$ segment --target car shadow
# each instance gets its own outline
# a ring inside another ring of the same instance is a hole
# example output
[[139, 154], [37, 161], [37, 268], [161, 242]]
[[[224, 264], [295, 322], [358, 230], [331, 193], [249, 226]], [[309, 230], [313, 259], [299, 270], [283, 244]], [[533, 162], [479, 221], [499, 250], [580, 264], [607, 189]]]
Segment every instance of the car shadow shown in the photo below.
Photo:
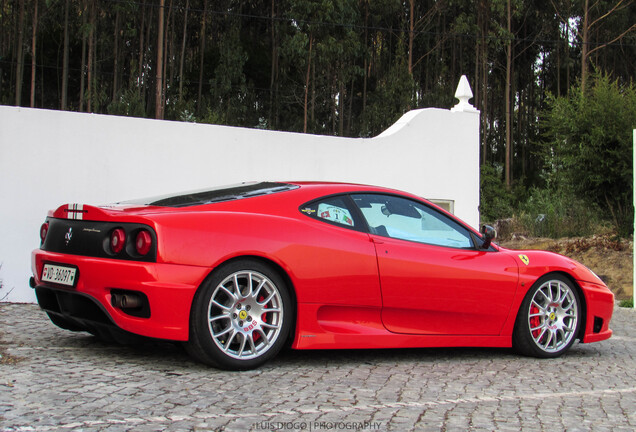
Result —
[[[542, 360], [519, 355], [512, 348], [488, 348], [461, 347], [457, 348], [410, 348], [388, 349], [348, 349], [326, 350], [296, 350], [286, 347], [273, 359], [259, 369], [283, 368], [288, 369], [321, 368], [327, 369], [340, 366], [365, 365], [391, 367], [400, 366], [434, 364], [442, 362], [459, 363], [499, 360], [506, 362], [514, 361], [522, 363]], [[185, 350], [182, 343], [140, 337], [134, 344], [124, 344], [103, 341], [89, 334], [82, 333], [60, 337], [57, 346], [70, 347], [87, 356], [119, 362], [129, 362], [133, 364], [152, 365], [153, 369], [159, 368], [167, 373], [179, 374], [188, 370], [203, 370], [214, 369], [193, 359]], [[576, 344], [562, 358], [582, 358], [599, 356], [599, 352], [588, 345]]]

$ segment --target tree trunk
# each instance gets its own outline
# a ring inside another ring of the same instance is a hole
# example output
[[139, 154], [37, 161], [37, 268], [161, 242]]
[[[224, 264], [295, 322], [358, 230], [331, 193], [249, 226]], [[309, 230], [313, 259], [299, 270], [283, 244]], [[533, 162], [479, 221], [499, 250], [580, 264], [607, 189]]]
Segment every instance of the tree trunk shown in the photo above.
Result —
[[520, 153], [521, 164], [521, 173], [520, 178], [524, 178], [526, 174], [526, 150], [528, 146], [528, 136], [525, 125], [527, 117], [526, 96], [527, 91], [522, 88], [519, 91], [518, 101], [519, 99], [519, 105], [517, 125], [517, 152]]
[[338, 136], [343, 136], [344, 132], [344, 125], [345, 115], [344, 111], [345, 103], [344, 105], [345, 93], [345, 88], [342, 75], [342, 70], [343, 66], [341, 64], [339, 74], [337, 71], [336, 77], [338, 77], [338, 92], [339, 96], [338, 101]]
[[487, 160], [489, 122], [488, 101], [488, 40], [487, 38], [489, 26], [489, 18], [488, 14], [489, 8], [488, 0], [480, 0], [479, 4], [480, 38], [480, 70], [479, 74], [481, 79], [480, 89], [481, 105], [481, 121], [482, 159], [482, 164], [485, 164]]
[[310, 32], [309, 37], [309, 46], [307, 64], [306, 77], [305, 81], [304, 102], [304, 120], [303, 133], [307, 133], [308, 119], [308, 100], [310, 80], [311, 62], [312, 50], [313, 40], [313, 36]]
[[409, 0], [409, 6], [410, 10], [409, 15], [409, 28], [408, 51], [408, 72], [410, 76], [412, 76], [413, 54], [414, 30], [414, 6], [415, 0]]
[[589, 0], [584, 1], [583, 21], [582, 30], [583, 28], [582, 37], [581, 60], [581, 91], [584, 95], [585, 90], [588, 72], [589, 30]]
[[184, 78], [183, 74], [184, 66], [185, 53], [187, 32], [189, 0], [186, 0], [184, 15], [184, 20], [182, 38], [181, 53], [180, 57], [179, 74], [179, 100], [182, 100], [183, 94], [183, 86]]
[[561, 43], [559, 40], [556, 44], [556, 69], [557, 77], [556, 81], [557, 87], [557, 96], [561, 97], [561, 82], [560, 84], [561, 78]]
[[88, 40], [88, 57], [87, 64], [88, 68], [87, 75], [87, 112], [92, 112], [93, 107], [92, 104], [93, 100], [92, 96], [93, 82], [93, 65], [94, 49], [95, 41], [94, 43], [95, 21], [96, 21], [95, 12], [96, 5], [95, 4], [95, 0], [90, 0], [89, 4], [90, 16], [90, 28]]
[[[0, 14], [0, 52], [4, 53], [5, 51], [6, 36], [5, 33], [5, 14]], [[6, 0], [1, 0], [0, 3], [0, 10], [5, 10], [5, 8]]]
[[452, 36], [451, 47], [451, 60], [450, 77], [454, 78], [457, 76], [456, 71], [456, 64], [457, 60], [456, 58], [457, 54], [457, 50], [456, 45], [457, 45], [456, 36], [454, 35]]
[[[475, 50], [474, 73], [474, 102], [475, 106], [478, 110], [482, 110], [481, 103], [481, 89], [480, 85], [481, 81], [480, 70], [481, 38], [477, 37], [475, 39], [475, 45], [474, 52]], [[483, 152], [482, 154], [482, 159], [481, 163], [484, 164], [485, 162]], [[484, 115], [482, 114], [480, 118]]]
[[79, 110], [81, 113], [84, 109], [85, 89], [86, 72], [87, 70], [86, 63], [86, 39], [87, 39], [85, 31], [87, 21], [86, 17], [87, 13], [87, 0], [84, 0], [82, 7], [83, 11], [82, 16], [82, 50], [80, 84], [80, 89]]
[[510, 190], [512, 182], [511, 162], [512, 156], [512, 140], [511, 97], [511, 82], [512, 60], [512, 41], [511, 18], [511, 0], [507, 0], [507, 25], [508, 37], [509, 37], [506, 48], [506, 71], [505, 94], [505, 147], [505, 179], [506, 187]]
[[270, 22], [271, 30], [271, 58], [270, 81], [269, 110], [269, 128], [276, 129], [276, 125], [274, 119], [276, 110], [274, 109], [275, 99], [275, 86], [277, 86], [278, 57], [277, 50], [277, 44], [275, 20], [276, 15], [275, 8], [275, 0], [271, 0], [271, 18]]
[[346, 136], [351, 136], [351, 130], [352, 114], [353, 110], [354, 90], [354, 85], [355, 81], [352, 77], [351, 82], [349, 100], [349, 107], [347, 120], [346, 127]]
[[[10, 38], [5, 35], [5, 15], [0, 13], [0, 53], [4, 54], [6, 51], [5, 46], [6, 48], [6, 39]], [[3, 79], [4, 73], [3, 69], [4, 63], [0, 63], [0, 94], [3, 94]], [[0, 10], [5, 10], [5, 0], [1, 0], [0, 5]]]
[[156, 75], [155, 109], [155, 119], [163, 119], [163, 62], [164, 40], [164, 14], [165, 0], [160, 0], [160, 3], [158, 13], [158, 25], [157, 48]]
[[150, 112], [149, 107], [150, 101], [146, 93], [146, 87], [148, 79], [145, 73], [146, 65], [147, 59], [146, 61], [145, 45], [149, 39], [150, 19], [146, 23], [146, 14], [147, 9], [145, 0], [143, 0], [140, 7], [141, 9], [141, 17], [139, 33], [139, 46], [138, 59], [137, 82], [137, 95], [144, 103], [144, 112], [146, 113]]
[[30, 107], [33, 108], [35, 107], [35, 94], [36, 88], [35, 84], [36, 78], [36, 50], [37, 38], [38, 16], [38, 6], [39, 0], [34, 0], [33, 20], [32, 39], [32, 46], [31, 77], [30, 102]]
[[177, 51], [175, 48], [175, 39], [176, 31], [175, 18], [177, 14], [175, 13], [177, 8], [173, 6], [173, 0], [170, 0], [168, 19], [167, 23], [169, 23], [166, 32], [166, 49], [164, 57], [164, 61], [166, 65], [166, 71], [163, 75], [167, 78], [164, 81], [164, 96], [166, 95], [168, 87], [173, 88], [175, 77], [175, 66], [176, 62], [171, 60], [177, 58], [175, 54]]
[[114, 33], [113, 46], [113, 55], [114, 59], [113, 64], [113, 80], [112, 101], [115, 102], [117, 96], [118, 88], [118, 46], [120, 19], [120, 13], [119, 8], [116, 12], [115, 21]]
[[336, 98], [338, 87], [338, 74], [337, 70], [338, 66], [336, 63], [335, 68], [330, 67], [330, 71], [329, 76], [332, 77], [331, 82], [330, 96], [331, 106], [331, 113], [332, 127], [331, 134], [336, 136], [336, 124], [337, 110], [338, 110]]
[[24, 0], [19, 0], [19, 11], [18, 34], [16, 62], [15, 92], [15, 105], [20, 107], [21, 101], [24, 59], [23, 51], [24, 15]]
[[567, 28], [565, 44], [565, 48], [566, 70], [566, 87], [565, 92], [566, 96], [569, 92], [570, 86], [570, 66], [569, 47], [570, 29], [570, 25], [568, 21], [566, 29]]
[[154, 100], [154, 94], [155, 92], [151, 85], [152, 82], [149, 75], [153, 69], [151, 54], [146, 51], [151, 51], [151, 35], [154, 6], [148, 6], [148, 18], [145, 27], [146, 27], [145, 38], [144, 38], [146, 47], [144, 53], [144, 66], [142, 91], [144, 100], [146, 105], [146, 112], [151, 113], [152, 111]]
[[64, 31], [63, 54], [62, 79], [62, 86], [61, 104], [60, 106], [62, 111], [67, 109], [68, 81], [68, 74], [69, 52], [69, 34], [68, 30], [69, 20], [69, 6], [70, 0], [65, 0], [64, 23]]
[[[369, 53], [365, 52], [364, 57], [364, 72], [363, 81], [362, 104], [362, 109], [361, 116], [363, 117], [366, 109], [367, 97], [367, 81], [369, 73], [368, 60], [368, 54]], [[369, 12], [368, 8], [369, 4], [368, 0], [365, 3], [365, 23], [364, 44], [365, 48], [368, 48], [367, 44], [368, 42], [368, 22]]]
[[204, 7], [201, 26], [201, 45], [199, 75], [198, 89], [197, 106], [197, 112], [201, 116], [203, 106], [202, 105], [202, 94], [203, 74], [204, 62], [205, 50], [206, 30], [206, 26], [207, 0], [204, 0]]
[[163, 77], [162, 84], [162, 89], [161, 93], [162, 99], [161, 108], [162, 106], [162, 120], [165, 116], [165, 96], [167, 92], [168, 76], [167, 70], [168, 60], [171, 54], [170, 48], [168, 43], [170, 31], [170, 27], [172, 7], [173, 2], [170, 0], [168, 8], [168, 14], [165, 18], [164, 25], [163, 55], [163, 62], [162, 66], [163, 70], [162, 77]]
[[144, 84], [143, 75], [144, 53], [144, 41], [145, 36], [144, 32], [145, 24], [146, 9], [144, 0], [140, 6], [141, 10], [141, 18], [139, 36], [138, 68], [137, 73], [138, 78], [137, 79], [138, 84], [137, 87], [139, 97], [142, 93], [142, 89]]
[[309, 118], [311, 125], [315, 125], [316, 121], [315, 113], [316, 103], [316, 69], [315, 65], [311, 69], [311, 90], [310, 109]]

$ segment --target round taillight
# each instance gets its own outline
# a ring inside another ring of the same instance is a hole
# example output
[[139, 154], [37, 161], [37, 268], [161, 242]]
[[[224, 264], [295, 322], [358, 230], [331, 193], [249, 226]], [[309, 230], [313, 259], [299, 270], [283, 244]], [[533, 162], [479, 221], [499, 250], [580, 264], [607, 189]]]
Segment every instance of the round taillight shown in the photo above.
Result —
[[124, 230], [120, 228], [116, 228], [111, 232], [110, 241], [110, 248], [112, 253], [116, 254], [120, 253], [123, 249], [125, 245], [126, 237]]
[[49, 228], [49, 224], [50, 223], [46, 222], [44, 223], [43, 223], [40, 229], [40, 236], [42, 243], [45, 241]]
[[145, 230], [142, 230], [137, 234], [135, 243], [136, 251], [138, 254], [143, 256], [147, 254], [150, 250], [152, 245], [152, 238], [149, 232]]

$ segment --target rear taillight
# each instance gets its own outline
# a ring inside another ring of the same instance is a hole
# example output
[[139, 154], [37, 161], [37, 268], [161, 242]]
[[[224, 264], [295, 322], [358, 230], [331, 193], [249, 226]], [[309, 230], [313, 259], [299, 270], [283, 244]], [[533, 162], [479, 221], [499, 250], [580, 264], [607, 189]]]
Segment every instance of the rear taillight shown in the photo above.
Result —
[[43, 244], [45, 240], [48, 232], [49, 226], [49, 222], [46, 222], [42, 224], [40, 230], [40, 235], [41, 241]]
[[142, 230], [137, 233], [135, 244], [136, 251], [139, 255], [143, 256], [147, 254], [150, 250], [152, 245], [152, 238], [149, 232], [145, 230]]
[[116, 254], [120, 253], [123, 249], [125, 245], [126, 239], [126, 234], [122, 228], [116, 228], [111, 232], [110, 241], [110, 249], [112, 253]]

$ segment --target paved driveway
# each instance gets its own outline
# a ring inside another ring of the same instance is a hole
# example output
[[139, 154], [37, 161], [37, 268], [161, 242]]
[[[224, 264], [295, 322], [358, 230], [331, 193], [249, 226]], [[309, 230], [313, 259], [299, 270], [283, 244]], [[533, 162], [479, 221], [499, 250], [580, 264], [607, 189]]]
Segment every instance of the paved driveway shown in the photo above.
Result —
[[0, 304], [0, 339], [4, 353], [0, 363], [0, 430], [9, 431], [114, 431], [285, 430], [340, 431], [345, 430], [516, 431], [631, 431], [636, 429], [636, 311], [617, 307], [612, 322], [615, 336], [608, 341], [590, 345], [576, 345], [567, 356], [553, 360], [540, 360], [521, 357], [505, 349], [433, 349], [338, 351], [287, 351], [259, 370], [232, 373], [215, 370], [193, 362], [180, 347], [171, 344], [152, 342], [139, 346], [125, 347], [101, 343], [86, 334], [63, 331], [54, 327], [35, 305]]

